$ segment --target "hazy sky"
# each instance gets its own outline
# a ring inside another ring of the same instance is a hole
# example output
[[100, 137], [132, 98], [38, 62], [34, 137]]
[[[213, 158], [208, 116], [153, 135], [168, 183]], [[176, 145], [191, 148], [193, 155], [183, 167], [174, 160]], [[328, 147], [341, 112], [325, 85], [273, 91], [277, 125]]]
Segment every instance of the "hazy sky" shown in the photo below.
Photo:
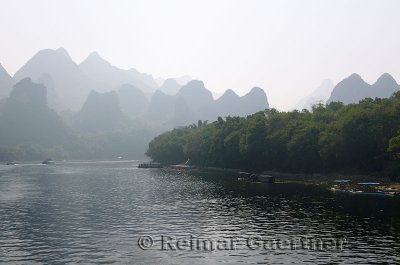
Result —
[[354, 72], [360, 73], [367, 82], [374, 82], [382, 72], [389, 72], [400, 81], [400, 1], [378, 0], [328, 0], [277, 1], [189, 0], [132, 1], [38, 0], [0, 0], [0, 63], [12, 74], [40, 49], [64, 47], [78, 64], [92, 51], [98, 51], [102, 57], [121, 68], [135, 68], [142, 72], [151, 73], [155, 77], [174, 77], [186, 74], [203, 80], [208, 88], [218, 93], [230, 88], [242, 95], [254, 86], [260, 86], [267, 92], [271, 106], [285, 108], [316, 88], [323, 79], [329, 78], [335, 83]]

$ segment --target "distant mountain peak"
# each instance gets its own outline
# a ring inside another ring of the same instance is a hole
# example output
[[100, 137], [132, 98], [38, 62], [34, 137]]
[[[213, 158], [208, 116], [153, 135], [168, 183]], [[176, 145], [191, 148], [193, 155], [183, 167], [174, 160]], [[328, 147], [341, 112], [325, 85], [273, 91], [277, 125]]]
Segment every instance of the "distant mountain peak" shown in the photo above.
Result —
[[90, 53], [89, 56], [90, 57], [94, 57], [101, 58], [101, 57], [97, 51], [94, 51]]
[[362, 78], [359, 74], [355, 73], [351, 74], [348, 78], [349, 79], [361, 79], [362, 81]]
[[253, 91], [261, 92], [259, 91], [264, 92], [264, 90], [259, 87], [253, 87], [250, 92], [255, 92]]
[[71, 58], [69, 54], [66, 49], [61, 47], [62, 48], [58, 48], [56, 51], [57, 53], [71, 60]]
[[171, 94], [176, 94], [182, 86], [180, 85], [179, 84], [176, 80], [172, 78], [167, 78], [160, 87], [159, 90], [163, 91], [164, 93]]
[[400, 88], [395, 79], [388, 73], [383, 73], [373, 85], [367, 83], [357, 74], [353, 74], [347, 78], [338, 83], [333, 90], [331, 96], [328, 101], [328, 103], [334, 101], [340, 101], [346, 104], [352, 103], [356, 103], [365, 98], [387, 98], [389, 97]]
[[92, 90], [89, 94], [82, 108], [78, 114], [77, 114], [75, 122], [78, 127], [79, 128], [85, 131], [90, 131], [94, 132], [99, 131], [109, 131], [114, 129], [119, 123], [123, 117], [122, 113], [120, 109], [118, 95], [116, 91], [111, 91], [102, 93]]
[[337, 86], [342, 86], [344, 84], [356, 84], [369, 85], [368, 83], [364, 81], [364, 80], [359, 74], [355, 73], [352, 74], [337, 84]]
[[148, 105], [148, 100], [143, 92], [138, 88], [130, 84], [123, 84], [118, 90], [118, 95], [120, 108], [122, 112], [130, 117], [136, 117], [144, 113]]
[[47, 95], [47, 90], [44, 85], [33, 82], [31, 78], [27, 77], [22, 79], [15, 84], [9, 96], [5, 101], [0, 118], [1, 129], [0, 136], [0, 144], [14, 145], [29, 142], [49, 147], [55, 144], [62, 144], [67, 136], [67, 130], [61, 118], [53, 111], [48, 108], [46, 103]]
[[268, 108], [269, 108], [268, 99], [266, 94], [264, 90], [259, 87], [253, 87], [248, 93], [240, 98], [241, 101], [240, 106], [241, 107], [237, 106], [236, 108], [240, 107], [240, 116], [243, 116], [252, 114], [256, 112], [264, 110]]
[[100, 60], [104, 60], [97, 51], [94, 51], [90, 53], [88, 57], [88, 58], [93, 59]]
[[210, 91], [206, 88], [205, 87], [204, 82], [200, 80], [193, 80], [189, 82], [184, 86], [182, 86], [178, 93], [178, 95], [182, 96], [186, 96], [195, 97], [202, 95], [204, 97], [208, 97], [208, 100], [212, 100], [213, 99], [211, 91]]
[[30, 77], [26, 77], [21, 80], [17, 83], [16, 83], [11, 92], [8, 100], [17, 101], [25, 105], [33, 105], [46, 108], [47, 106], [47, 91], [46, 87], [42, 84], [34, 83]]
[[106, 65], [111, 67], [111, 63], [108, 62], [108, 61], [101, 57], [99, 53], [95, 51], [92, 51], [88, 56], [80, 65], [83, 65], [88, 63], [93, 64], [106, 64]]
[[217, 101], [226, 100], [238, 99], [241, 97], [239, 96], [231, 89], [227, 89], [223, 94], [222, 96], [217, 99]]
[[254, 87], [244, 96], [266, 96], [266, 94], [264, 90], [262, 88], [258, 87]]
[[14, 80], [18, 81], [26, 77], [31, 77], [33, 81], [40, 80], [44, 73], [49, 74], [52, 78], [54, 82], [54, 89], [63, 105], [67, 108], [75, 110], [79, 109], [89, 90], [91, 82], [84, 73], [80, 70], [78, 66], [69, 56], [65, 49], [61, 48], [57, 50], [47, 49], [39, 51], [20, 68], [14, 75]]
[[189, 82], [189, 83], [182, 87], [176, 95], [177, 98], [183, 98], [186, 102], [187, 106], [190, 106], [193, 110], [197, 111], [212, 103], [214, 100], [211, 91], [210, 91], [206, 88], [205, 87], [203, 81], [197, 80], [193, 80]]
[[159, 90], [158, 88], [153, 94], [150, 101], [158, 100], [162, 99], [160, 100], [169, 99], [173, 99], [174, 97], [165, 93], [164, 92]]
[[59, 48], [55, 50], [53, 49], [43, 49], [37, 52], [32, 58], [36, 58], [44, 56], [56, 56], [59, 58], [65, 58], [69, 60], [72, 60], [69, 54], [66, 49], [62, 48]]
[[381, 75], [374, 84], [374, 85], [381, 84], [394, 85], [398, 85], [396, 81], [393, 77], [393, 76], [388, 73], [385, 73]]
[[165, 80], [159, 88], [159, 90], [163, 91], [165, 93], [170, 95], [174, 95], [180, 90], [181, 86], [176, 80], [172, 78], [169, 78]]
[[[220, 105], [217, 108], [218, 115], [223, 115], [236, 114], [235, 110], [233, 109], [239, 104], [240, 104], [241, 97], [236, 94], [232, 89], [227, 89], [223, 94], [223, 95], [218, 98], [215, 102], [215, 104]], [[232, 109], [231, 105], [232, 106], [234, 107]]]
[[56, 56], [59, 58], [66, 58], [70, 60], [71, 60], [71, 58], [67, 51], [63, 48], [59, 48], [55, 50], [53, 49], [43, 49], [37, 52], [32, 58], [46, 56]]
[[169, 78], [167, 79], [162, 83], [165, 84], [170, 83], [179, 85], [177, 81], [173, 78]]
[[187, 83], [189, 84], [193, 84], [191, 85], [196, 84], [200, 86], [204, 86], [204, 82], [200, 80], [192, 80]]
[[88, 57], [79, 64], [79, 67], [83, 72], [88, 77], [96, 82], [95, 90], [104, 92], [119, 88], [123, 84], [129, 83], [147, 93], [152, 92], [158, 87], [151, 75], [146, 74], [138, 72], [137, 70], [132, 68], [128, 70], [122, 69], [118, 67], [113, 65], [109, 62], [100, 56], [98, 52], [93, 52], [88, 55]]
[[200, 80], [192, 80], [190, 81], [184, 86], [181, 88], [192, 89], [196, 89], [201, 88], [201, 89], [205, 88], [204, 86], [204, 82]]
[[224, 95], [229, 96], [227, 95], [232, 96], [238, 96], [232, 89], [228, 89], [224, 92], [223, 97]]
[[119, 111], [119, 106], [117, 92], [115, 91], [111, 91], [102, 93], [92, 90], [91, 90], [80, 112], [91, 111], [95, 112], [99, 112], [104, 111], [104, 107], [110, 108], [114, 110]]
[[390, 74], [386, 72], [384, 73], [379, 77], [381, 78], [385, 78], [390, 77], [388, 78], [393, 78], [391, 74], [390, 76]]

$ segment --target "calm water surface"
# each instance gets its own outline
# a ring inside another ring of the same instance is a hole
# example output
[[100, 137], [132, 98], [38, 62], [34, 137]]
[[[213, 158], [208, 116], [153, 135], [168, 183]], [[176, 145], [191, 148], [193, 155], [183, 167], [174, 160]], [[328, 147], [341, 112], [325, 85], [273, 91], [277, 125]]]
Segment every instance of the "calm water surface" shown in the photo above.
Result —
[[[53, 165], [28, 165], [0, 166], [0, 261], [9, 264], [24, 264], [107, 263], [160, 264], [400, 264], [400, 200], [396, 198], [372, 197], [335, 194], [321, 188], [296, 184], [262, 184], [239, 182], [233, 178], [219, 176], [191, 175], [157, 169], [138, 169], [135, 162], [100, 162], [60, 163]], [[254, 250], [247, 247], [246, 242], [249, 238], [292, 240], [304, 236], [321, 239], [345, 239], [347, 243], [340, 249], [317, 250], [307, 249], [271, 249], [253, 246]], [[233, 240], [240, 243], [233, 249], [208, 251], [204, 249], [162, 250], [161, 236], [168, 236], [172, 245], [177, 238], [196, 238], [214, 240]], [[151, 236], [154, 241], [151, 250], [142, 250], [138, 245], [138, 239], [144, 236]]]

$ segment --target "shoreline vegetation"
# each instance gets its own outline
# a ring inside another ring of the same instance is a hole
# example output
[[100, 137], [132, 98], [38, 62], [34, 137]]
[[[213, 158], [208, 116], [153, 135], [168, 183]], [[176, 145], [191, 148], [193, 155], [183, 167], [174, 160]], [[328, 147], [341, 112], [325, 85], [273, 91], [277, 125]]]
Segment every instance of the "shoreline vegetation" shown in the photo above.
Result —
[[271, 109], [256, 113], [245, 118], [235, 117], [218, 118], [215, 122], [200, 121], [189, 126], [176, 128], [158, 136], [150, 142], [147, 154], [153, 161], [165, 164], [187, 164], [202, 168], [239, 168], [245, 171], [260, 172], [280, 172], [281, 176], [290, 176], [297, 179], [302, 178], [329, 176], [335, 178], [340, 175], [349, 176], [359, 179], [389, 180], [393, 182], [399, 179], [400, 173], [400, 93], [395, 93], [392, 97], [385, 99], [365, 99], [356, 104], [343, 105], [339, 102], [332, 102], [326, 105], [320, 104], [313, 107], [311, 111], [305, 109], [301, 111], [280, 112], [275, 109]]

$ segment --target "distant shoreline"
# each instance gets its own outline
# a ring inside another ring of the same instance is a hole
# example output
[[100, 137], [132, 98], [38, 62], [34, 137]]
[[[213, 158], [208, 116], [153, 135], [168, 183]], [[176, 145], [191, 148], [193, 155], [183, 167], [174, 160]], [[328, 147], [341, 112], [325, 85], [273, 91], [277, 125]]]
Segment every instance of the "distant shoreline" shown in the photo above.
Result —
[[394, 183], [398, 181], [398, 179], [394, 181], [389, 178], [390, 177], [363, 174], [345, 173], [340, 172], [328, 173], [295, 173], [291, 172], [271, 171], [255, 171], [249, 170], [228, 168], [210, 167], [205, 167], [193, 166], [187, 169], [191, 172], [200, 173], [204, 172], [209, 173], [223, 173], [229, 175], [236, 176], [239, 172], [243, 171], [269, 175], [275, 177], [277, 181], [292, 181], [311, 182], [317, 184], [327, 184], [339, 179], [345, 179], [350, 180], [356, 182], [362, 181], [366, 181], [386, 183]]

